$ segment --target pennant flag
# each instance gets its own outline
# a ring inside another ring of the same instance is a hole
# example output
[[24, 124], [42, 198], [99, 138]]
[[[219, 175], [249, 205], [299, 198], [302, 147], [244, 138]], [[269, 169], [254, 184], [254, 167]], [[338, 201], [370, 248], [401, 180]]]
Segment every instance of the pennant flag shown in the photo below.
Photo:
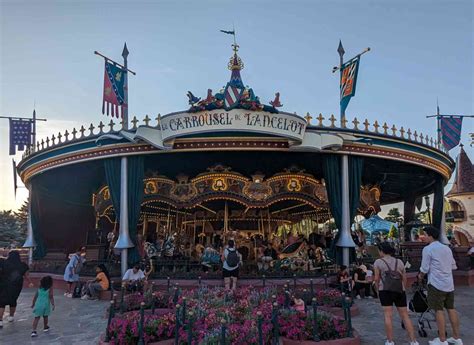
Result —
[[358, 56], [343, 64], [341, 69], [340, 92], [340, 103], [342, 114], [344, 114], [347, 107], [351, 98], [355, 95], [357, 78], [360, 56]]
[[220, 30], [220, 32], [222, 32], [226, 34], [228, 34], [235, 35], [235, 31], [233, 29], [232, 31]]
[[444, 146], [447, 150], [450, 150], [458, 145], [460, 141], [462, 125], [462, 121], [463, 117], [459, 116], [441, 116], [437, 118], [440, 120], [441, 139]]
[[25, 148], [25, 146], [30, 146], [32, 143], [32, 123], [30, 120], [12, 119], [10, 117], [10, 142], [9, 155], [15, 155], [16, 151], [16, 147], [19, 151], [23, 151]]
[[17, 179], [16, 162], [13, 160], [15, 159], [12, 159], [13, 171], [14, 188], [14, 194], [16, 198], [17, 183]]
[[126, 71], [118, 67], [114, 64], [106, 60], [105, 63], [104, 84], [103, 99], [102, 113], [107, 113], [107, 115], [111, 114], [113, 116], [119, 117], [119, 108], [120, 110], [120, 117], [124, 116], [123, 115], [123, 108], [128, 105], [124, 103], [125, 101], [124, 84]]

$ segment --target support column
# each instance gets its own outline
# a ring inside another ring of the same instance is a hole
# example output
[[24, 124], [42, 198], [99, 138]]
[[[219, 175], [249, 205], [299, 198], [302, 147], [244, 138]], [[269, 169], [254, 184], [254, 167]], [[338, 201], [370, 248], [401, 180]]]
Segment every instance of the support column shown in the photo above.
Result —
[[128, 178], [127, 165], [127, 157], [121, 157], [121, 174], [120, 197], [120, 214], [119, 237], [114, 248], [121, 249], [121, 272], [123, 276], [128, 268], [128, 248], [134, 247], [133, 243], [131, 242], [129, 234], [128, 215], [128, 189], [127, 182]]
[[33, 253], [33, 249], [36, 245], [33, 234], [32, 223], [31, 219], [32, 215], [31, 210], [31, 199], [32, 201], [31, 194], [31, 186], [29, 192], [28, 207], [27, 228], [27, 239], [26, 239], [24, 244], [23, 245], [24, 248], [28, 248], [28, 265], [32, 264]]
[[404, 218], [404, 240], [407, 241], [411, 241], [411, 232], [412, 226], [406, 224], [413, 221], [415, 212], [415, 206], [416, 208], [415, 201], [416, 199], [414, 195], [411, 195], [405, 199], [404, 202], [403, 216]]
[[440, 230], [440, 236], [439, 241], [444, 244], [449, 245], [450, 243], [450, 242], [447, 237], [446, 232], [445, 210], [445, 200], [443, 197], [443, 209], [441, 221]]
[[352, 238], [350, 230], [350, 218], [349, 187], [349, 178], [348, 155], [344, 154], [341, 158], [341, 189], [342, 211], [341, 234], [339, 237], [338, 243], [336, 245], [343, 248], [343, 265], [348, 267], [350, 263], [349, 252], [350, 254], [350, 247], [354, 248], [355, 244]]

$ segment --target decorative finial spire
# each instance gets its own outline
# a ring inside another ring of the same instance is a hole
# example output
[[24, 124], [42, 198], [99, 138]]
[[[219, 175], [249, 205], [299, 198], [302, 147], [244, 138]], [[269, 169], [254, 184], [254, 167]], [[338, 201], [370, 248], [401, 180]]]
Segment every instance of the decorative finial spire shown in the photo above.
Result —
[[343, 56], [345, 52], [345, 51], [342, 44], [341, 40], [340, 39], [338, 48], [337, 50], [340, 56]]
[[122, 54], [122, 56], [125, 60], [128, 57], [129, 53], [128, 49], [127, 48], [126, 42], [125, 42]]
[[239, 50], [239, 45], [235, 43], [231, 45], [234, 52], [234, 53], [230, 60], [228, 64], [228, 69], [232, 71], [230, 83], [235, 86], [244, 87], [240, 73], [240, 69], [241, 71], [244, 67], [244, 64], [240, 58], [237, 54], [238, 48]]

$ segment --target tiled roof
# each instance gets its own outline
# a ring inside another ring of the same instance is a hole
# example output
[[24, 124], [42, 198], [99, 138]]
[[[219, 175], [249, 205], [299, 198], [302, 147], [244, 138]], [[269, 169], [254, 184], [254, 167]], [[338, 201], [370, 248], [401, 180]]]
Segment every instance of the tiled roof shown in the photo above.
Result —
[[458, 157], [457, 161], [457, 165], [455, 175], [455, 181], [451, 189], [447, 195], [451, 195], [463, 193], [474, 193], [474, 167], [471, 161], [461, 145], [461, 150]]

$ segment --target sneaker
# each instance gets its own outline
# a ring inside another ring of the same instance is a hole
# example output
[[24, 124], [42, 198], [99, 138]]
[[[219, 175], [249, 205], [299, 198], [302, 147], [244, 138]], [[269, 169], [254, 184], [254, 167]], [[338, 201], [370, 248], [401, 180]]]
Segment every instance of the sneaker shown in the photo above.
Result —
[[14, 317], [12, 316], [8, 316], [7, 318], [8, 322], [13, 322], [14, 321]]
[[49, 326], [48, 326], [44, 328], [43, 331], [43, 332], [47, 333], [45, 332], [49, 332], [50, 328]]
[[67, 296], [69, 294], [66, 292], [62, 295]]
[[67, 293], [66, 296], [68, 298], [72, 298], [72, 293]]
[[361, 299], [361, 296], [359, 295], [356, 296], [357, 299]]
[[419, 345], [418, 341], [413, 341], [409, 343], [411, 344], [409, 345]]
[[439, 337], [438, 338], [434, 338], [433, 340], [428, 342], [429, 344], [430, 345], [449, 345], [447, 341], [441, 341]]
[[451, 337], [447, 339], [447, 342], [450, 344], [459, 345], [463, 345], [463, 341], [460, 338], [456, 339], [452, 337]]
[[37, 337], [37, 332], [36, 331], [32, 331], [31, 333], [31, 337]]
[[391, 341], [386, 340], [385, 345], [394, 345], [394, 343], [395, 342]]
[[82, 296], [81, 299], [81, 300], [85, 300], [88, 299], [88, 295], [86, 294]]
[[372, 296], [368, 296], [368, 299], [373, 299], [373, 297]]

